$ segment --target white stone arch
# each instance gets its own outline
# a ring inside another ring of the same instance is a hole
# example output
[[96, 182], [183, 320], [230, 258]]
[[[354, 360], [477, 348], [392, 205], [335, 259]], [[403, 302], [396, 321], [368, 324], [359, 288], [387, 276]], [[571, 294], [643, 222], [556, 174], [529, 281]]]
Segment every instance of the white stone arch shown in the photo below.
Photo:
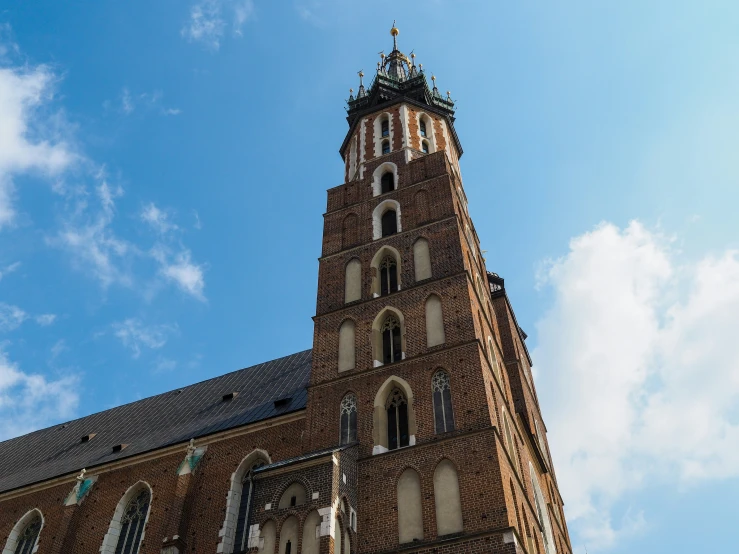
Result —
[[129, 502], [139, 494], [144, 489], [148, 490], [150, 498], [149, 505], [144, 523], [144, 527], [139, 541], [139, 545], [144, 542], [148, 520], [151, 513], [151, 506], [153, 502], [153, 491], [150, 485], [144, 481], [138, 481], [127, 490], [122, 497], [117, 506], [100, 550], [100, 554], [115, 554], [116, 549], [122, 526], [122, 520]]
[[401, 359], [405, 359], [406, 355], [406, 328], [403, 313], [399, 310], [391, 306], [387, 306], [378, 313], [372, 325], [372, 335], [371, 339], [372, 345], [373, 363], [374, 367], [378, 367], [384, 365], [382, 358], [382, 326], [387, 316], [392, 314], [397, 318], [400, 324], [401, 334], [401, 350], [402, 354]]
[[[374, 151], [375, 157], [382, 155], [382, 144], [383, 140], [388, 140], [390, 144], [390, 151], [393, 152], [395, 146], [393, 143], [393, 118], [391, 112], [385, 112], [380, 114], [375, 118], [373, 130], [374, 146]], [[388, 120], [388, 127], [389, 131], [388, 136], [383, 138], [381, 134], [381, 125], [383, 120]]]
[[398, 291], [400, 291], [402, 287], [401, 279], [402, 271], [402, 257], [397, 249], [389, 245], [383, 245], [376, 253], [373, 257], [370, 264], [371, 270], [371, 290], [373, 298], [379, 297], [381, 292], [380, 279], [380, 265], [385, 257], [391, 256], [395, 259], [397, 271]]
[[384, 174], [388, 172], [392, 173], [394, 182], [394, 188], [397, 190], [399, 184], [398, 179], [398, 169], [396, 164], [388, 161], [386, 161], [378, 166], [374, 171], [372, 177], [372, 186], [373, 196], [379, 196], [381, 193], [381, 179]]
[[[416, 114], [419, 143], [419, 146], [425, 139], [429, 145], [429, 153], [437, 152], [437, 146], [435, 136], [435, 120], [425, 112], [421, 111]], [[426, 126], [426, 137], [421, 136], [421, 121], [424, 121]]]
[[392, 209], [396, 211], [397, 233], [402, 232], [401, 217], [401, 209], [398, 201], [390, 199], [386, 199], [378, 204], [376, 208], [374, 209], [372, 218], [373, 224], [373, 241], [382, 238], [382, 217], [386, 211]]
[[255, 449], [243, 458], [236, 470], [231, 476], [229, 491], [227, 497], [226, 515], [221, 529], [219, 534], [222, 538], [218, 546], [217, 552], [227, 554], [231, 554], [233, 550], [236, 531], [238, 512], [240, 504], [243, 487], [243, 480], [246, 474], [254, 463], [261, 459], [267, 464], [271, 464], [271, 459], [266, 451], [259, 449]]
[[26, 528], [37, 515], [41, 520], [41, 526], [31, 553], [34, 553], [38, 551], [40, 538], [45, 522], [44, 516], [40, 510], [36, 508], [34, 508], [25, 513], [24, 516], [19, 519], [9, 535], [4, 548], [1, 554], [15, 554], [15, 550], [18, 544], [19, 539]]
[[400, 389], [403, 393], [408, 403], [408, 414], [409, 446], [415, 445], [416, 439], [417, 427], [414, 406], [414, 399], [413, 392], [408, 382], [400, 377], [394, 375], [387, 378], [385, 382], [379, 388], [374, 400], [373, 419], [373, 455], [388, 452], [387, 420], [386, 401], [391, 392], [396, 388]]

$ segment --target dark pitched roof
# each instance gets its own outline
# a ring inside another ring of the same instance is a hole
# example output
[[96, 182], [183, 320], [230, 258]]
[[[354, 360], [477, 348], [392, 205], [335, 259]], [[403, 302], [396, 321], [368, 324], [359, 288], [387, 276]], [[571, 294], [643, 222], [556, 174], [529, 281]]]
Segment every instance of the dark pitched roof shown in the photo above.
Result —
[[[6, 491], [112, 461], [122, 459], [146, 452], [305, 408], [312, 358], [310, 349], [289, 356], [226, 374], [203, 382], [131, 403], [9, 440], [0, 443], [0, 492]], [[113, 453], [113, 445], [128, 444], [121, 452]], [[81, 437], [92, 433], [96, 434], [89, 442], [81, 443]], [[239, 392], [232, 400], [224, 400], [223, 396], [233, 392]]]

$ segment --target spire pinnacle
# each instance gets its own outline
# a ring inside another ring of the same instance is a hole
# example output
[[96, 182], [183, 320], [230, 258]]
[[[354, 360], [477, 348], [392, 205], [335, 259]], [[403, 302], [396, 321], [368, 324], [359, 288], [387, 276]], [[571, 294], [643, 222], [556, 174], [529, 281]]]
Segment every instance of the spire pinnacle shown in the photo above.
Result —
[[399, 33], [399, 29], [396, 26], [396, 22], [394, 19], [393, 24], [393, 25], [389, 33], [393, 36], [394, 46], [393, 50], [397, 50], [397, 37]]

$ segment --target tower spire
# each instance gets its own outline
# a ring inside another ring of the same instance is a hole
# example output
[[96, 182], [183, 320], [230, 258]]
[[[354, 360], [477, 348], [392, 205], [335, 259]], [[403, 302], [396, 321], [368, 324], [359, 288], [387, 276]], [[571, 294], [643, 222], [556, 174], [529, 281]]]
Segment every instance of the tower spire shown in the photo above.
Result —
[[393, 37], [394, 44], [393, 46], [393, 50], [397, 50], [397, 37], [399, 33], [399, 29], [396, 26], [396, 20], [393, 20], [393, 25], [390, 31], [390, 33]]

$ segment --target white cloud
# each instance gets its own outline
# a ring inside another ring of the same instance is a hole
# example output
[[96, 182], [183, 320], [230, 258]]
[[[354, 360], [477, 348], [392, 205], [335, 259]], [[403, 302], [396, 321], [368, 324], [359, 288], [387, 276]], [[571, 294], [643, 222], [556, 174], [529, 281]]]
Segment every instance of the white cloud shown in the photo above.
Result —
[[55, 314], [43, 314], [35, 316], [34, 320], [41, 326], [47, 326], [53, 324], [57, 317]]
[[552, 288], [555, 304], [537, 324], [539, 342], [533, 354], [537, 367], [537, 381], [569, 520], [591, 552], [612, 546], [621, 537], [641, 530], [650, 514], [617, 513], [616, 504], [626, 493], [661, 484], [671, 487], [739, 476], [739, 345], [735, 335], [739, 325], [739, 252], [728, 251], [718, 256], [707, 256], [693, 264], [684, 263], [668, 238], [633, 221], [625, 230], [606, 223], [571, 241], [568, 255], [550, 262], [542, 273], [543, 285]]
[[74, 376], [68, 376], [55, 380], [49, 380], [41, 375], [22, 372], [16, 364], [10, 361], [6, 353], [0, 349], [0, 441], [38, 429], [59, 421], [68, 419], [74, 416], [79, 402], [79, 396], [77, 391], [78, 379]]
[[18, 307], [6, 303], [0, 302], [0, 332], [6, 332], [11, 331], [17, 328], [28, 318], [28, 314], [23, 310]]
[[177, 226], [169, 221], [169, 217], [167, 213], [161, 210], [153, 203], [150, 203], [142, 209], [140, 216], [142, 221], [147, 223], [158, 232], [163, 234], [172, 231], [177, 230]]
[[243, 24], [253, 15], [254, 7], [252, 0], [200, 0], [191, 7], [189, 20], [180, 32], [189, 42], [200, 42], [210, 49], [218, 50], [226, 28], [230, 24], [233, 30], [234, 35], [241, 36]]
[[138, 319], [132, 317], [121, 322], [116, 322], [112, 324], [113, 333], [122, 343], [126, 347], [131, 349], [133, 357], [137, 359], [140, 355], [143, 347], [155, 350], [160, 348], [165, 345], [170, 335], [176, 331], [176, 327], [168, 325], [154, 325], [146, 326]]
[[56, 128], [61, 120], [57, 115], [48, 113], [52, 101], [56, 77], [48, 66], [42, 65], [0, 68], [0, 229], [13, 223], [16, 214], [13, 204], [15, 193], [14, 175], [32, 171], [48, 175], [56, 175], [70, 166], [76, 158], [69, 144], [59, 137]]
[[121, 102], [121, 109], [124, 114], [129, 115], [135, 110], [135, 106], [130, 92], [127, 88], [124, 88], [122, 93]]
[[154, 365], [154, 373], [161, 373], [168, 372], [174, 370], [177, 366], [177, 361], [166, 358], [161, 357], [157, 359]]
[[10, 264], [4, 268], [0, 271], [0, 281], [4, 277], [12, 273], [18, 269], [21, 265], [21, 263], [19, 262], [15, 262], [11, 264]]
[[205, 298], [203, 293], [205, 285], [204, 274], [204, 266], [192, 262], [190, 250], [185, 249], [174, 255], [170, 255], [167, 249], [160, 245], [152, 251], [152, 256], [159, 262], [161, 275], [170, 281], [175, 283], [179, 288], [188, 294], [204, 302]]

